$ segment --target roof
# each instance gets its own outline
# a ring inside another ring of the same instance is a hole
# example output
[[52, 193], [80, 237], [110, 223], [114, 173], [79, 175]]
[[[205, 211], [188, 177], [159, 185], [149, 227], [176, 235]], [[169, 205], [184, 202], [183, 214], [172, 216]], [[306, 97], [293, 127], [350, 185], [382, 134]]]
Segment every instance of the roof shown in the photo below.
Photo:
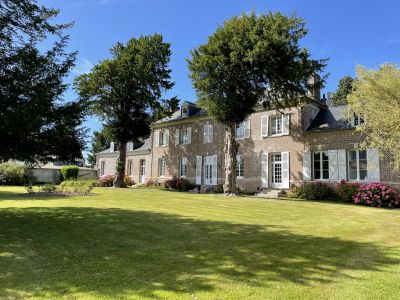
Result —
[[325, 131], [333, 130], [348, 129], [352, 128], [351, 124], [348, 118], [348, 108], [345, 104], [344, 106], [340, 106], [332, 107], [321, 108], [314, 118], [309, 126], [306, 130], [306, 132]]
[[[151, 150], [151, 140], [152, 139], [148, 138], [144, 140], [143, 144], [139, 147], [133, 150], [128, 151], [126, 152], [127, 156], [149, 154]], [[111, 156], [118, 155], [119, 151], [110, 152], [110, 150], [109, 148], [95, 154], [98, 155], [109, 155]]]
[[158, 124], [166, 122], [173, 121], [182, 120], [194, 117], [203, 116], [207, 116], [208, 114], [206, 110], [198, 106], [194, 103], [188, 101], [184, 101], [181, 107], [185, 107], [186, 106], [191, 108], [188, 110], [188, 114], [182, 115], [182, 113], [181, 109], [174, 112], [171, 116], [167, 117], [166, 117], [155, 122], [155, 124]]

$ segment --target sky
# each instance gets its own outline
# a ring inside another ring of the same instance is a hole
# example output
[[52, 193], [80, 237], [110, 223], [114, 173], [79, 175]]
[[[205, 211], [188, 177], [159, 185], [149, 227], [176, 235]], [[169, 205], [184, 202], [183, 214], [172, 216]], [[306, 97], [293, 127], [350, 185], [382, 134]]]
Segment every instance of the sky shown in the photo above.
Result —
[[[309, 0], [200, 0], [47, 0], [38, 0], [39, 4], [60, 9], [57, 22], [75, 22], [74, 27], [68, 31], [70, 35], [69, 50], [79, 52], [77, 62], [68, 81], [72, 81], [73, 77], [89, 71], [94, 64], [110, 56], [109, 49], [117, 42], [127, 42], [130, 38], [155, 33], [161, 33], [165, 41], [171, 43], [172, 56], [170, 66], [175, 87], [168, 93], [184, 100], [196, 102], [196, 95], [190, 80], [186, 61], [190, 56], [190, 50], [206, 42], [208, 37], [226, 20], [234, 16], [253, 11], [257, 13], [280, 12], [287, 15], [295, 14], [305, 20], [310, 34], [301, 42], [303, 47], [308, 48], [313, 59], [329, 58], [325, 74], [329, 74], [323, 93], [336, 90], [339, 79], [346, 75], [355, 76], [356, 65], [363, 65], [369, 68], [376, 68], [384, 62], [399, 63], [400, 45], [400, 1], [337, 0], [333, 1]], [[101, 123], [94, 118], [88, 118], [85, 125], [92, 132], [101, 128]], [[75, 92], [71, 88], [65, 95], [66, 100], [76, 100]]]

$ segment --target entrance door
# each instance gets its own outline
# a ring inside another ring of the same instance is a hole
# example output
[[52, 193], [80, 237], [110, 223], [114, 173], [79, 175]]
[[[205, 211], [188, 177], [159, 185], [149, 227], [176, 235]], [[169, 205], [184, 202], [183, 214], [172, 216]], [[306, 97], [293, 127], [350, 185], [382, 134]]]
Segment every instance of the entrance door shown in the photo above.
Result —
[[281, 153], [271, 154], [271, 187], [276, 188], [282, 188], [282, 157]]
[[205, 156], [204, 159], [204, 173], [203, 171], [204, 177], [204, 181], [203, 181], [205, 185], [216, 185], [217, 183], [217, 157], [218, 156], [215, 155], [211, 156]]
[[144, 160], [140, 160], [140, 174], [139, 179], [140, 183], [145, 183], [145, 176], [146, 164], [146, 160], [142, 159]]

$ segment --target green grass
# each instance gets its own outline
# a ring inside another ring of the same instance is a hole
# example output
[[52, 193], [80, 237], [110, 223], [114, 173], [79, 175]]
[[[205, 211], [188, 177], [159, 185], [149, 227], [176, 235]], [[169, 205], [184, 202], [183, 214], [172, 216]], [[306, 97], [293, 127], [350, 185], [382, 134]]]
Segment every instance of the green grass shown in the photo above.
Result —
[[321, 202], [273, 200], [240, 197], [227, 199], [219, 195], [201, 195], [145, 189], [127, 189], [97, 188], [93, 191], [98, 195], [85, 197], [25, 198], [20, 196], [24, 188], [0, 187], [0, 299], [166, 299], [399, 299], [400, 286], [400, 211]]

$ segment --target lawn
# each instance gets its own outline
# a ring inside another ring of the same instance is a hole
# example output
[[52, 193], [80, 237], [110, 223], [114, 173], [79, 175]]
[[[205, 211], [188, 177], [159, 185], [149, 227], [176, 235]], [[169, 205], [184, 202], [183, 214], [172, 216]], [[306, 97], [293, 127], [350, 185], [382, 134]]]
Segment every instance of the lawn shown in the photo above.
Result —
[[203, 195], [141, 189], [137, 190], [129, 189], [95, 188], [96, 195], [87, 197], [29, 198], [19, 196], [25, 189], [14, 187], [0, 187], [0, 299], [38, 299], [278, 299], [400, 299], [400, 211], [331, 203], [300, 201], [274, 200], [241, 197], [225, 198], [219, 195]]

